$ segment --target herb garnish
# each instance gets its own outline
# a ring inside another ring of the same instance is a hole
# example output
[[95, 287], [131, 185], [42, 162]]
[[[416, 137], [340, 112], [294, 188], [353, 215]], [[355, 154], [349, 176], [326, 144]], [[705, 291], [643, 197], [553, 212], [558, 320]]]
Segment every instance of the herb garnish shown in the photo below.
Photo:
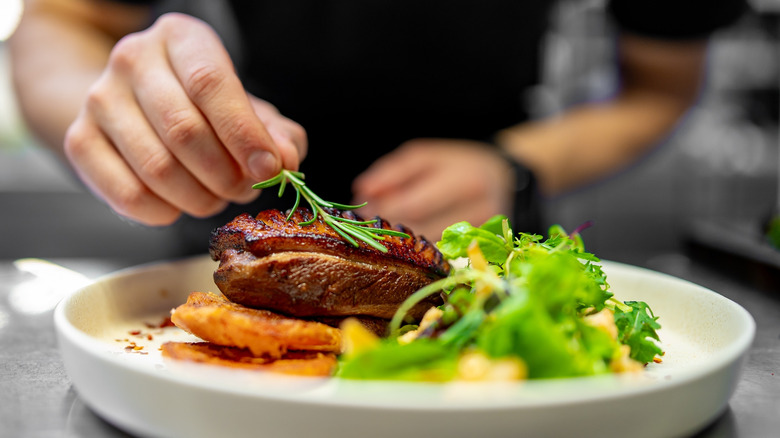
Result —
[[387, 248], [377, 241], [385, 240], [384, 235], [397, 236], [409, 238], [408, 234], [400, 231], [374, 227], [370, 226], [376, 223], [379, 219], [363, 220], [355, 220], [332, 214], [330, 209], [345, 210], [353, 210], [362, 207], [367, 203], [356, 205], [341, 204], [324, 200], [313, 192], [304, 182], [305, 177], [302, 172], [283, 169], [275, 177], [253, 185], [252, 189], [263, 189], [279, 185], [278, 196], [281, 198], [288, 183], [296, 190], [296, 200], [287, 217], [289, 221], [299, 206], [302, 197], [307, 201], [313, 211], [313, 219], [303, 222], [298, 225], [305, 226], [313, 224], [319, 217], [346, 240], [356, 247], [359, 246], [358, 240], [362, 241], [381, 252], [388, 252]]

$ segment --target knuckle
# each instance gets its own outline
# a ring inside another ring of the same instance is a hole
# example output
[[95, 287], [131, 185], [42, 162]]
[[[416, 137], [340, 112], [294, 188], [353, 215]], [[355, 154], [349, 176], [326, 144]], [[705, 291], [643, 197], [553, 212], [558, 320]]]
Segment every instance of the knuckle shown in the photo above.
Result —
[[279, 112], [276, 106], [265, 100], [261, 99], [254, 98], [252, 101], [254, 109], [259, 113], [257, 114], [265, 117], [278, 114]]
[[72, 159], [85, 156], [88, 152], [90, 139], [82, 125], [79, 121], [75, 121], [66, 132], [64, 139], [63, 146], [66, 156]]
[[195, 66], [183, 81], [185, 88], [192, 99], [196, 101], [206, 100], [210, 97], [219, 93], [222, 87], [224, 75], [223, 70], [216, 64], [208, 62]]
[[110, 53], [108, 63], [109, 67], [120, 72], [124, 72], [132, 70], [140, 57], [144, 51], [143, 44], [143, 33], [133, 33], [122, 37], [114, 46]]
[[118, 188], [113, 192], [109, 203], [114, 210], [120, 215], [150, 226], [162, 226], [169, 225], [175, 222], [180, 215], [180, 211], [168, 205], [161, 206], [157, 208], [150, 209], [156, 198], [142, 183], [138, 182], [137, 184], [127, 184]]
[[143, 204], [146, 193], [137, 186], [126, 186], [116, 191], [114, 199], [113, 197], [114, 209], [120, 214], [131, 217], [136, 217], [135, 213], [139, 210], [141, 205]]
[[110, 202], [114, 210], [121, 215], [140, 220], [142, 217], [141, 212], [150, 195], [147, 188], [140, 184], [125, 184], [116, 188], [110, 196]]
[[151, 28], [155, 30], [161, 30], [164, 32], [174, 32], [190, 26], [195, 26], [202, 25], [202, 21], [192, 16], [178, 12], [168, 12], [161, 15], [155, 22]]
[[181, 25], [186, 22], [186, 15], [181, 13], [173, 12], [169, 12], [160, 16], [155, 22], [154, 27], [159, 28], [175, 28]]
[[189, 145], [203, 137], [205, 133], [201, 119], [195, 114], [188, 110], [179, 110], [164, 113], [162, 117], [162, 131], [161, 136], [164, 143], [174, 148], [180, 148]]
[[417, 159], [417, 157], [422, 156], [426, 153], [427, 145], [423, 140], [419, 139], [413, 139], [404, 143], [398, 147], [396, 152], [394, 155], [395, 159], [402, 160]]
[[178, 164], [170, 154], [158, 152], [149, 154], [140, 164], [138, 172], [142, 180], [151, 183], [164, 183], [172, 178]]
[[101, 79], [92, 86], [88, 91], [84, 105], [88, 112], [94, 114], [102, 114], [108, 111], [111, 107], [111, 103], [112, 99], [110, 94], [110, 90], [104, 79]]
[[250, 146], [254, 143], [256, 144], [257, 135], [256, 126], [250, 118], [245, 116], [239, 116], [230, 120], [230, 126], [223, 126], [219, 127], [219, 131], [223, 133], [224, 142], [227, 147], [241, 154], [247, 153]]

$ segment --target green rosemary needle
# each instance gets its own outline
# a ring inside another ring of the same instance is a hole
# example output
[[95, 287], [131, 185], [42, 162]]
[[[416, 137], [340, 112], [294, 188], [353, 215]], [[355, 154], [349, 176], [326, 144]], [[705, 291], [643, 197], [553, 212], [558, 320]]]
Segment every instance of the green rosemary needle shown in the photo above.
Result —
[[279, 185], [278, 196], [282, 196], [287, 185], [291, 184], [296, 191], [296, 198], [294, 204], [287, 217], [289, 221], [299, 206], [302, 197], [310, 206], [313, 213], [312, 219], [298, 224], [304, 226], [313, 224], [319, 217], [347, 241], [357, 247], [361, 241], [382, 252], [388, 252], [387, 248], [377, 241], [385, 240], [385, 235], [398, 236], [406, 238], [411, 237], [402, 231], [371, 227], [378, 219], [358, 221], [331, 214], [327, 209], [354, 210], [367, 204], [352, 205], [329, 202], [316, 195], [304, 182], [305, 176], [301, 172], [282, 169], [279, 174], [265, 181], [254, 184], [252, 189], [264, 189]]

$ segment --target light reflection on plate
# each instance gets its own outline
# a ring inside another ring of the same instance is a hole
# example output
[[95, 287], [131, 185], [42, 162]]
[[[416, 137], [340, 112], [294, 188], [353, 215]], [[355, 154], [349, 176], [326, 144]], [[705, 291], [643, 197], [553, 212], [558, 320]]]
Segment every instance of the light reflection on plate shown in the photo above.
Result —
[[[62, 359], [77, 391], [88, 406], [111, 423], [135, 434], [161, 436], [248, 436], [297, 437], [309, 435], [349, 437], [414, 435], [467, 436], [560, 436], [587, 433], [595, 437], [626, 436], [626, 421], [634, 438], [687, 435], [703, 428], [724, 410], [738, 380], [742, 362], [755, 333], [754, 321], [743, 308], [714, 292], [676, 278], [627, 265], [604, 262], [609, 281], [618, 298], [648, 301], [664, 327], [659, 331], [666, 353], [662, 364], [651, 364], [643, 374], [532, 381], [514, 384], [480, 383], [435, 384], [351, 381], [336, 379], [301, 378], [164, 361], [156, 348], [167, 339], [188, 340], [193, 338], [176, 328], [160, 329], [146, 327], [163, 318], [192, 291], [216, 290], [211, 277], [216, 264], [205, 256], [191, 259], [143, 266], [104, 276], [61, 302], [54, 315]], [[152, 336], [129, 335], [139, 329], [146, 330]], [[125, 350], [129, 341], [143, 348], [137, 350]]]

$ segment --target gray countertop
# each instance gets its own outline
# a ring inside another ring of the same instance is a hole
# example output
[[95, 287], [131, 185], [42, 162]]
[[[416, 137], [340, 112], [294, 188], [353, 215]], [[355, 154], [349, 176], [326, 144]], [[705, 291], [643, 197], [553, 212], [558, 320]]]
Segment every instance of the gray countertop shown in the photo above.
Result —
[[[52, 314], [62, 288], [47, 282], [45, 277], [21, 271], [11, 260], [0, 261], [0, 437], [118, 437], [127, 435], [101, 419], [84, 404], [70, 382], [61, 362], [56, 343]], [[742, 377], [730, 401], [728, 409], [713, 423], [700, 432], [696, 437], [776, 437], [780, 432], [780, 289], [774, 273], [755, 266], [727, 265], [739, 271], [737, 275], [724, 267], [688, 253], [667, 253], [663, 254], [627, 254], [614, 260], [642, 266], [689, 280], [718, 292], [740, 304], [752, 314], [757, 324], [756, 338], [748, 356]], [[128, 266], [121, 261], [65, 258], [52, 260], [91, 278]]]

